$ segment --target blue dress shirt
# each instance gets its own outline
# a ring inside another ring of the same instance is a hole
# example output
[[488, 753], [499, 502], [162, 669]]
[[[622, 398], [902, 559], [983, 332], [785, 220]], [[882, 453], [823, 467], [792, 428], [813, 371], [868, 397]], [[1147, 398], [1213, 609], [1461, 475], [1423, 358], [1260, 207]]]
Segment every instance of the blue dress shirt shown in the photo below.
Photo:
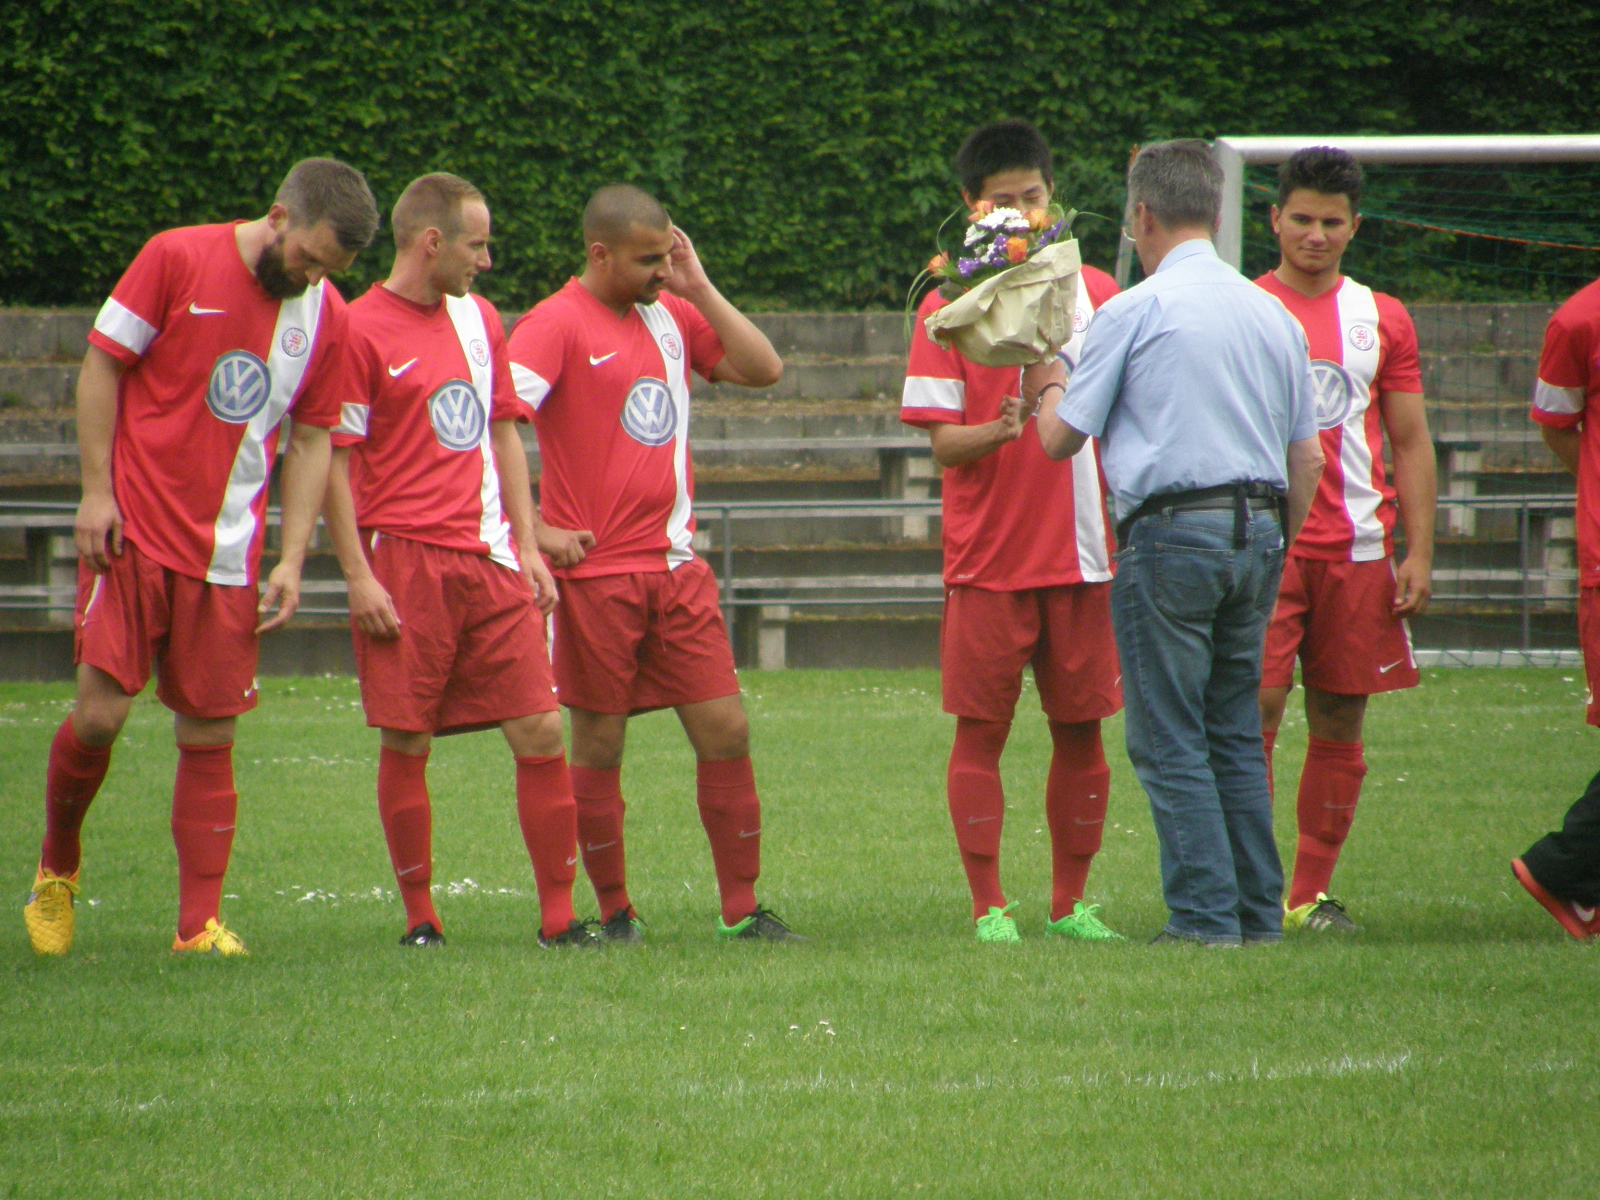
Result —
[[1093, 315], [1077, 366], [1055, 413], [1075, 429], [1099, 439], [1102, 465], [1120, 521], [1152, 494], [1212, 487], [1242, 481], [1263, 481], [1287, 490], [1286, 445], [1318, 436], [1306, 338], [1297, 321], [1277, 299], [1219, 259], [1209, 238], [1196, 238], [1173, 247], [1150, 278], [1109, 300]]

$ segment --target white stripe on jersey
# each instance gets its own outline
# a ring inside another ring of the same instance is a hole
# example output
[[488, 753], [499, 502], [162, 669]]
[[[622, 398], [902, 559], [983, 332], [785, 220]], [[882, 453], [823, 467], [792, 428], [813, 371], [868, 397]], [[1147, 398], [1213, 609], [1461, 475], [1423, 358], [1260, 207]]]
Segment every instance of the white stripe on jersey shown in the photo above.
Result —
[[[247, 423], [233, 463], [214, 530], [214, 550], [206, 576], [206, 582], [235, 586], [249, 585], [249, 551], [258, 526], [252, 506], [267, 481], [271, 465], [265, 446], [292, 404], [314, 353], [326, 282], [320, 282], [297, 297], [281, 302], [266, 363], [270, 391], [266, 405]], [[293, 357], [284, 350], [285, 333], [296, 328], [304, 334], [304, 348]]]
[[[687, 461], [690, 395], [686, 377], [686, 342], [670, 311], [659, 303], [635, 306], [656, 341], [665, 367], [666, 381], [675, 406], [675, 424], [673, 453], [676, 493], [666, 530], [670, 545], [667, 554], [667, 566], [671, 569], [693, 560], [692, 534], [689, 528], [692, 512], [688, 486], [688, 468]], [[679, 348], [678, 356], [669, 355], [662, 343], [669, 334]]]
[[[1337, 298], [1342, 365], [1355, 383], [1349, 411], [1341, 429], [1340, 448], [1345, 508], [1353, 530], [1351, 561], [1372, 561], [1386, 557], [1384, 527], [1377, 513], [1383, 497], [1373, 483], [1373, 449], [1367, 438], [1367, 416], [1371, 403], [1371, 390], [1378, 371], [1380, 354], [1379, 313], [1372, 290], [1348, 278], [1342, 282]], [[1366, 349], [1358, 348], [1351, 336], [1353, 326], [1367, 326], [1372, 336]]]
[[[447, 312], [455, 328], [470, 373], [473, 390], [484, 416], [478, 451], [482, 462], [480, 493], [481, 507], [479, 537], [487, 546], [492, 560], [512, 570], [521, 570], [510, 544], [510, 527], [502, 511], [499, 484], [491, 438], [492, 356], [487, 350], [489, 341], [481, 309], [471, 295], [458, 297], [446, 294], [444, 298]], [[484, 362], [477, 362], [470, 350], [474, 342], [485, 348]]]
[[[1086, 452], [1081, 451], [1070, 460], [1074, 490], [1074, 507], [1079, 567], [1084, 582], [1105, 582], [1112, 578], [1107, 544], [1105, 502], [1101, 486], [1097, 446], [1092, 440]], [[1080, 275], [1076, 280], [1077, 294], [1074, 310], [1074, 335], [1058, 354], [1066, 366], [1069, 377], [1081, 355], [1084, 338], [1096, 307]]]
[[1541, 379], [1536, 382], [1533, 395], [1533, 405], [1541, 411], [1555, 415], [1574, 415], [1584, 412], [1586, 399], [1584, 389], [1575, 387], [1562, 387], [1548, 383]]
[[917, 376], [907, 376], [904, 381], [902, 407], [916, 409], [935, 409], [957, 412], [964, 412], [964, 382], [959, 380]]
[[510, 371], [518, 397], [536, 411], [548, 396], [551, 390], [551, 384], [532, 370], [513, 361], [510, 365]]
[[344, 402], [341, 407], [341, 421], [331, 432], [362, 437], [367, 437], [370, 412], [369, 405], [351, 402]]
[[141, 357], [160, 331], [113, 298], [107, 298], [94, 323], [94, 329], [106, 337]]

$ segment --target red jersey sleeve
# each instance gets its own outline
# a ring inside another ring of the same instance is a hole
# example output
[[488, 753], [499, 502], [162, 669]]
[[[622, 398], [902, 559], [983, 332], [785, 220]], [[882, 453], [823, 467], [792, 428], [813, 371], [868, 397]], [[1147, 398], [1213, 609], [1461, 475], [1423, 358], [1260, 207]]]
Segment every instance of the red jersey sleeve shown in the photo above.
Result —
[[176, 259], [182, 250], [169, 230], [149, 240], [123, 274], [97, 316], [87, 340], [127, 365], [135, 363], [146, 351], [164, 325], [171, 298], [171, 282], [178, 275]]
[[492, 304], [480, 297], [475, 297], [483, 313], [490, 349], [492, 371], [490, 413], [490, 420], [510, 420], [525, 423], [531, 419], [530, 410], [518, 397], [511, 373], [508, 346], [503, 322]]
[[925, 319], [944, 305], [936, 290], [928, 295], [920, 305], [913, 326], [902, 398], [901, 421], [921, 429], [937, 423], [965, 424], [966, 360], [953, 348], [941, 347], [930, 339], [924, 325]]
[[1538, 378], [1554, 387], [1573, 388], [1585, 388], [1589, 385], [1590, 365], [1592, 348], [1591, 330], [1587, 325], [1569, 323], [1559, 311], [1550, 320], [1545, 333], [1538, 370]]
[[1396, 298], [1377, 292], [1375, 299], [1379, 313], [1379, 328], [1384, 350], [1384, 358], [1377, 381], [1380, 392], [1422, 393], [1423, 389], [1418, 342], [1414, 324], [1407, 310]]
[[553, 298], [542, 303], [523, 316], [514, 327], [507, 344], [506, 356], [515, 396], [530, 411], [538, 409], [561, 378], [567, 353], [568, 330], [562, 315], [563, 310], [552, 303]]
[[310, 369], [290, 409], [290, 414], [297, 423], [332, 429], [341, 425], [344, 395], [342, 380], [343, 366], [349, 348], [349, 334], [345, 300], [330, 281], [326, 286]]
[[1118, 294], [1120, 290], [1112, 276], [1102, 270], [1086, 265], [1080, 270], [1080, 282], [1086, 291], [1093, 306], [1097, 310], [1108, 300]]
[[366, 440], [369, 424], [371, 402], [377, 393], [377, 381], [373, 369], [379, 365], [366, 339], [349, 328], [332, 377], [332, 388], [341, 399], [340, 421], [332, 431], [332, 444], [337, 447], [350, 447]]

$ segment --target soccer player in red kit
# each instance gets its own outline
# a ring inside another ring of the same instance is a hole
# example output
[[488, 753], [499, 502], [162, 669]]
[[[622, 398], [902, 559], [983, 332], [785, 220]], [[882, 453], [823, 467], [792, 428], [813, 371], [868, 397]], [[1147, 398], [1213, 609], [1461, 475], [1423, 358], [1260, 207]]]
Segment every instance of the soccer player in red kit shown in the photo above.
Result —
[[431, 897], [431, 808], [425, 773], [433, 735], [499, 726], [516, 758], [516, 811], [533, 867], [541, 909], [540, 945], [599, 943], [574, 915], [571, 896], [577, 858], [575, 812], [544, 633], [544, 616], [555, 603], [555, 585], [535, 547], [533, 502], [517, 422], [528, 419], [510, 378], [503, 325], [493, 305], [469, 291], [476, 274], [489, 268], [490, 213], [481, 192], [464, 180], [442, 172], [413, 180], [396, 202], [391, 219], [397, 254], [391, 273], [349, 306], [343, 418], [335, 432], [325, 514], [349, 587], [355, 653], [368, 723], [381, 729], [378, 806], [407, 919], [402, 946], [442, 945], [442, 925]]
[[[1110, 618], [1111, 549], [1097, 454], [1078, 455], [1064, 469], [1046, 458], [1036, 436], [1021, 437], [1041, 398], [1059, 399], [1060, 382], [1024, 385], [1022, 369], [978, 365], [930, 340], [922, 322], [945, 303], [935, 291], [922, 302], [912, 337], [902, 403], [902, 421], [929, 431], [934, 456], [942, 466], [945, 605], [940, 650], [943, 708], [958, 719], [947, 775], [948, 805], [972, 897], [977, 940], [994, 943], [1020, 940], [1000, 883], [999, 853], [1005, 806], [999, 769], [1026, 666], [1031, 664], [1054, 746], [1044, 802], [1052, 849], [1052, 899], [1046, 933], [1092, 941], [1120, 940], [1082, 900], [1090, 865], [1101, 844], [1110, 774], [1102, 749], [1100, 722], [1121, 708], [1120, 674]], [[968, 208], [983, 203], [1026, 212], [1048, 206], [1053, 190], [1052, 153], [1037, 129], [1023, 120], [1007, 120], [975, 129], [959, 149], [954, 163]], [[1055, 379], [1071, 368], [1094, 310], [1118, 291], [1111, 277], [1087, 265], [1081, 270], [1072, 341], [1063, 349]], [[1042, 511], [1061, 519], [1041, 523]]]
[[[130, 265], [97, 316], [78, 383], [77, 410], [83, 493], [74, 528], [80, 561], [75, 621], [76, 701], [50, 746], [46, 788], [46, 834], [25, 921], [37, 953], [65, 954], [73, 938], [73, 898], [79, 890], [80, 825], [102, 781], [132, 701], [155, 669], [160, 701], [173, 711], [179, 755], [171, 817], [179, 870], [179, 915], [174, 950], [244, 954], [243, 942], [218, 919], [236, 812], [231, 756], [236, 716], [256, 706], [257, 636], [286, 622], [297, 607], [303, 558], [327, 478], [330, 428], [339, 420], [339, 399], [332, 387], [344, 335], [344, 303], [325, 276], [348, 268], [378, 227], [376, 203], [358, 171], [330, 159], [307, 159], [293, 166], [266, 215], [253, 221], [172, 229], [151, 238]], [[268, 482], [284, 414], [294, 417], [282, 471], [282, 556], [258, 602], [257, 571], [262, 547]]]
[[[1352, 821], [1366, 768], [1361, 737], [1368, 695], [1417, 686], [1418, 680], [1406, 618], [1424, 611], [1429, 601], [1436, 497], [1435, 457], [1425, 417], [1416, 333], [1402, 303], [1340, 274], [1341, 257], [1360, 224], [1361, 167], [1346, 151], [1321, 147], [1298, 151], [1279, 168], [1279, 196], [1270, 218], [1282, 252], [1279, 266], [1255, 282], [1282, 301], [1301, 324], [1308, 339], [1325, 467], [1309, 516], [1286, 557], [1277, 605], [1266, 635], [1260, 703], [1270, 782], [1272, 750], [1292, 683], [1295, 658], [1300, 660], [1309, 738], [1297, 799], [1298, 841], [1284, 927], [1320, 931], [1356, 929], [1341, 903], [1328, 895], [1330, 880]], [[1393, 532], [1397, 513], [1406, 535], [1406, 558], [1395, 566]], [[1386, 477], [1382, 448], [1386, 431], [1393, 455], [1393, 482]]]
[[511, 370], [520, 398], [532, 408], [542, 456], [540, 545], [564, 582], [555, 615], [553, 659], [560, 700], [571, 709], [573, 781], [584, 864], [600, 903], [603, 938], [634, 942], [643, 935], [626, 886], [620, 769], [629, 714], [674, 707], [697, 755], [697, 806], [710, 843], [721, 899], [720, 936], [791, 940], [798, 937], [755, 899], [762, 820], [749, 752], [747, 724], [713, 574], [692, 551], [692, 482], [689, 452], [689, 370], [707, 379], [757, 387], [777, 382], [783, 365], [765, 336], [714, 289], [689, 240], [651, 196], [630, 185], [612, 185], [594, 193], [584, 212], [585, 272], [525, 315], [510, 335]]
[[[1600, 726], [1600, 600], [1600, 415], [1600, 281], [1593, 282], [1568, 299], [1552, 316], [1545, 333], [1531, 413], [1550, 449], [1576, 478], [1579, 573], [1578, 625], [1590, 697], [1586, 722]], [[1561, 830], [1547, 834], [1511, 863], [1515, 876], [1527, 891], [1574, 937], [1586, 940], [1600, 935], [1600, 777], [1598, 773], [1566, 814]]]

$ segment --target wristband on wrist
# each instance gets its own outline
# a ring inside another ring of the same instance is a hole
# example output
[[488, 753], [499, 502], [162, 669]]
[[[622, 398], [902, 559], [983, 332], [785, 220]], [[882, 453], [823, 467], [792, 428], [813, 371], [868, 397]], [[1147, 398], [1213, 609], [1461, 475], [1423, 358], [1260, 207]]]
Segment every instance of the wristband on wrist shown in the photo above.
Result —
[[1061, 391], [1064, 396], [1066, 389], [1064, 384], [1053, 381], [1042, 386], [1037, 394], [1035, 405], [1036, 410], [1043, 405], [1045, 398], [1046, 392], [1053, 388]]

